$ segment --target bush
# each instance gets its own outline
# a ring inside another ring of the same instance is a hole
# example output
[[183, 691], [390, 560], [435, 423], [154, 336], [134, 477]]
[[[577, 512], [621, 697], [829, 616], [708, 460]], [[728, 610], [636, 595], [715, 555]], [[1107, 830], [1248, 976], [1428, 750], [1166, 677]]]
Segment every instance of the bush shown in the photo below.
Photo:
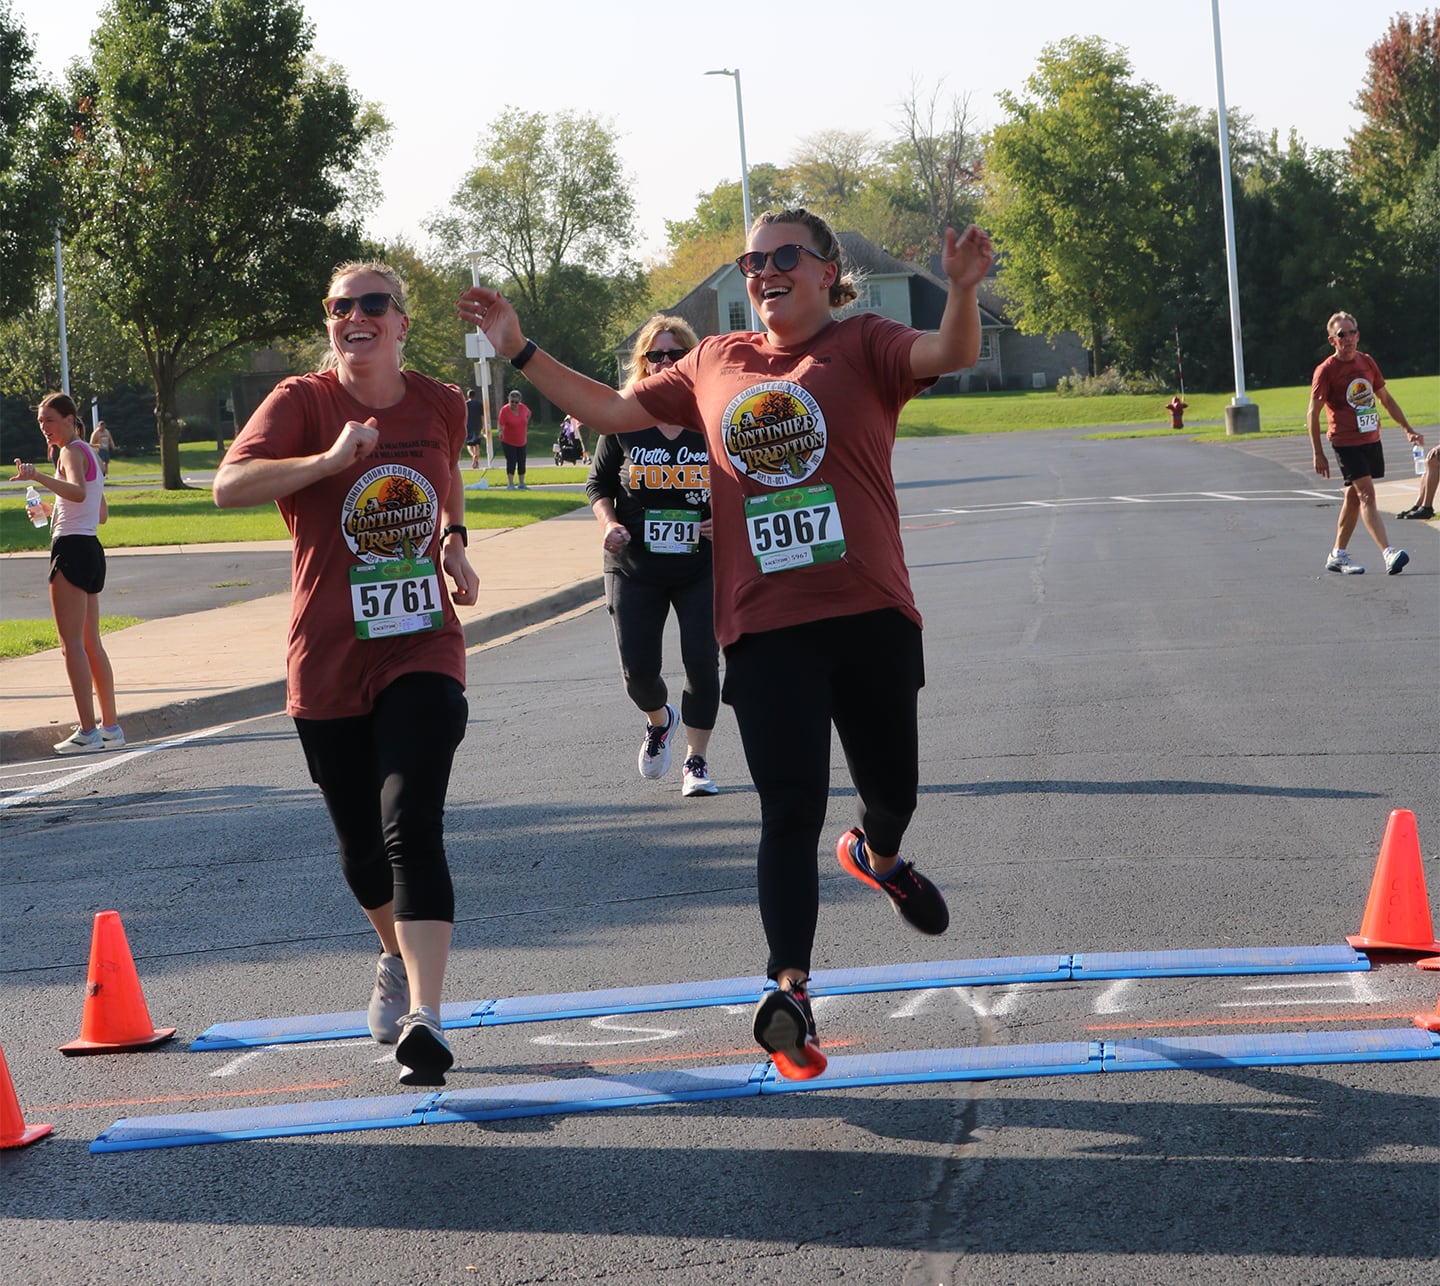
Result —
[[1080, 375], [1076, 373], [1058, 378], [1056, 385], [1056, 394], [1061, 397], [1087, 397], [1121, 395], [1148, 395], [1168, 392], [1168, 384], [1157, 376], [1122, 372], [1112, 366], [1097, 376]]

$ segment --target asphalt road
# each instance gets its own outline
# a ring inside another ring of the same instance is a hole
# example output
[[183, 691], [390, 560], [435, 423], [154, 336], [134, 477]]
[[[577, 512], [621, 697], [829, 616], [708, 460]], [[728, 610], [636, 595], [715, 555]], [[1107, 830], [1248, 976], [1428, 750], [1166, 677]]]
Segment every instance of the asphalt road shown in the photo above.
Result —
[[[29, 1121], [54, 1121], [56, 1137], [1, 1157], [0, 1267], [14, 1280], [111, 1282], [942, 1282], [1430, 1283], [1440, 1244], [1434, 1215], [1440, 1122], [1435, 1062], [1044, 1078], [804, 1093], [746, 1100], [90, 1156], [87, 1143], [119, 1117], [394, 1094], [394, 1065], [368, 1041], [189, 1054], [187, 1042], [216, 1021], [362, 1008], [373, 945], [338, 877], [329, 826], [286, 720], [270, 717], [96, 763], [7, 767], [0, 806], [2, 1043]], [[902, 442], [895, 465], [912, 575], [926, 622], [928, 686], [922, 696], [922, 798], [906, 850], [948, 892], [953, 926], [938, 942], [916, 936], [822, 852], [817, 968], [1063, 952], [1335, 943], [1357, 930], [1389, 809], [1413, 808], [1428, 855], [1440, 834], [1433, 703], [1419, 698], [1417, 675], [1434, 652], [1440, 539], [1416, 532], [1404, 576], [1337, 577], [1322, 570], [1336, 510], [1281, 451], [1163, 441], [1095, 443], [1052, 434]], [[689, 801], [634, 774], [640, 721], [621, 693], [606, 614], [597, 610], [471, 657], [471, 724], [453, 775], [446, 823], [460, 916], [447, 991], [453, 1000], [755, 974], [764, 958], [752, 888], [757, 809], [727, 710], [711, 745], [721, 796]], [[1390, 963], [1357, 975], [1047, 984], [821, 998], [821, 1041], [835, 1053], [1178, 1035], [1399, 1027], [1436, 1004], [1436, 975]], [[748, 1013], [718, 1009], [458, 1031], [453, 1088], [751, 1059]], [[92, 913], [121, 910], [154, 1022], [180, 1027], [180, 1041], [157, 1052], [65, 1060], [54, 1049], [77, 1034]], [[855, 801], [837, 748], [827, 835], [851, 823]]]

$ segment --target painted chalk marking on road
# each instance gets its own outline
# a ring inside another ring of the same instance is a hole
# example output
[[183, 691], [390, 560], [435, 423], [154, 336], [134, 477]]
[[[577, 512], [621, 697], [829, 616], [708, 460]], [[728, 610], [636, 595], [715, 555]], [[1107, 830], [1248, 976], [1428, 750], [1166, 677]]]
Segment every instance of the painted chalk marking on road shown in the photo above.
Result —
[[159, 751], [177, 747], [196, 740], [228, 731], [233, 725], [227, 724], [150, 745], [117, 752], [105, 752], [102, 758], [59, 776], [44, 785], [17, 792], [0, 799], [0, 811], [80, 782], [133, 760]]
[[1097, 996], [1093, 1006], [1093, 1012], [1099, 1014], [1118, 1014], [1126, 1011], [1126, 1006], [1123, 999], [1125, 994], [1134, 984], [1134, 979], [1125, 978], [1114, 980]]
[[603, 1047], [671, 1039], [684, 1034], [684, 1029], [670, 1029], [654, 1027], [629, 1026], [615, 1023], [615, 1019], [602, 1017], [591, 1020], [590, 1026], [600, 1030], [621, 1033], [637, 1033], [631, 1036], [608, 1040], [578, 1039], [555, 1035], [548, 1035], [532, 1038], [532, 1043], [549, 1046], [580, 1047]]

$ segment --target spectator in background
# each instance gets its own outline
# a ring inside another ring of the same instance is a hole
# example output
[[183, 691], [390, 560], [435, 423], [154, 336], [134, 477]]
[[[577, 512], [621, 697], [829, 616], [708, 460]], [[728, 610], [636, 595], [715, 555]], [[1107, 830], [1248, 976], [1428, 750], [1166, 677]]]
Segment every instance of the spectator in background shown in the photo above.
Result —
[[530, 409], [523, 404], [519, 390], [513, 390], [508, 395], [507, 404], [499, 412], [498, 420], [505, 457], [508, 489], [516, 489], [516, 473], [518, 472], [518, 489], [527, 489], [525, 480], [528, 433], [528, 426], [531, 416]]
[[90, 436], [90, 446], [94, 448], [99, 459], [102, 474], [108, 478], [108, 466], [115, 447], [113, 438], [103, 420], [98, 420], [94, 430]]
[[[95, 449], [85, 442], [73, 400], [64, 393], [51, 393], [41, 400], [36, 419], [56, 462], [53, 479], [38, 472], [35, 465], [15, 460], [15, 479], [51, 491], [56, 498], [51, 509], [51, 552], [49, 587], [52, 610], [79, 723], [70, 736], [54, 745], [55, 753], [65, 755], [122, 748], [126, 740], [118, 722], [113, 669], [100, 637], [100, 597], [106, 578], [105, 554], [96, 533], [108, 516], [104, 492], [104, 475]], [[94, 701], [98, 695], [101, 723], [97, 726]]]
[[465, 443], [471, 454], [472, 468], [478, 471], [481, 467], [480, 462], [480, 453], [483, 437], [483, 406], [478, 389], [470, 387], [466, 395], [466, 432]]
[[1399, 519], [1410, 519], [1429, 520], [1434, 517], [1434, 501], [1440, 479], [1440, 445], [1430, 449], [1425, 458], [1425, 465], [1415, 506], [1396, 514]]

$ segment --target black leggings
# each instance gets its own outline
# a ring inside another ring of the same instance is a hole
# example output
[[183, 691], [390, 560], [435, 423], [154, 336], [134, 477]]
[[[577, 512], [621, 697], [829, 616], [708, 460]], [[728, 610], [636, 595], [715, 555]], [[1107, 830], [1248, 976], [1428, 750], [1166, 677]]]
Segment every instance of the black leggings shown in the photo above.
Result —
[[518, 471], [520, 479], [525, 480], [528, 445], [515, 445], [508, 443], [502, 443], [506, 464], [507, 477], [513, 476]]
[[370, 911], [393, 901], [396, 920], [433, 920], [454, 922], [454, 894], [443, 843], [443, 811], [453, 756], [464, 735], [469, 709], [460, 684], [454, 678], [428, 671], [402, 675], [378, 694], [370, 714], [330, 720], [294, 719], [312, 779], [321, 789], [338, 839], [342, 872], [361, 906]]
[[838, 732], [857, 795], [859, 824], [877, 853], [896, 855], [918, 800], [918, 692], [925, 682], [921, 629], [895, 609], [846, 617], [832, 618], [743, 637], [726, 649], [725, 701], [734, 709], [748, 765], [761, 803], [761, 834], [757, 860], [760, 912], [769, 950], [767, 976], [791, 967], [809, 974], [818, 910], [818, 848], [828, 806], [831, 723]]
[[719, 653], [713, 623], [713, 580], [707, 574], [680, 585], [655, 585], [632, 577], [623, 572], [605, 572], [607, 606], [614, 628], [623, 680], [630, 699], [644, 713], [660, 709], [667, 703], [668, 689], [661, 672], [664, 627], [669, 609], [673, 606], [679, 626], [682, 663], [686, 674], [680, 709], [682, 723], [697, 730], [713, 730], [720, 702]]

